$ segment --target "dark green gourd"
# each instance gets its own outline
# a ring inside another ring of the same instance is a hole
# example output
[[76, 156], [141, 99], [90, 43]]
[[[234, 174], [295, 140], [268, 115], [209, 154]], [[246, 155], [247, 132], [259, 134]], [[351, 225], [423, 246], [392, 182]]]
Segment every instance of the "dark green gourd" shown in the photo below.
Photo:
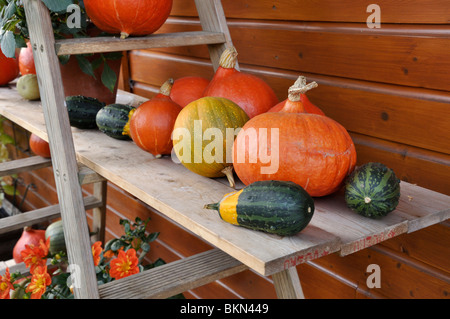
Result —
[[66, 97], [66, 104], [68, 112], [69, 120], [71, 126], [81, 129], [92, 129], [97, 128], [96, 121], [96, 116], [98, 111], [105, 106], [105, 103], [101, 102], [97, 99], [89, 97], [79, 95], [77, 96], [70, 96]]
[[129, 105], [119, 104], [111, 104], [104, 107], [97, 113], [96, 118], [96, 124], [100, 131], [113, 138], [117, 139], [126, 140], [130, 140], [131, 138], [128, 134], [123, 134], [125, 125], [126, 125], [129, 119], [129, 112], [135, 108]]
[[346, 182], [345, 191], [345, 200], [349, 208], [358, 213], [364, 216], [372, 218], [381, 218], [396, 208], [399, 202], [400, 194], [400, 181], [392, 170], [383, 164], [374, 162], [370, 162], [359, 167], [351, 174]]

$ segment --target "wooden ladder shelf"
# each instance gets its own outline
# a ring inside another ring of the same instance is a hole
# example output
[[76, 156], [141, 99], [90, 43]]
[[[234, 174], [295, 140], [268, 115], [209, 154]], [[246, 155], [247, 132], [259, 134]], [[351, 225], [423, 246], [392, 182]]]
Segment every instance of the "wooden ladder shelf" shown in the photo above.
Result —
[[[206, 44], [209, 48], [212, 64], [216, 70], [218, 65], [220, 54], [231, 41], [220, 0], [195, 0], [203, 31], [171, 34], [158, 34], [145, 37], [131, 37], [123, 40], [113, 37], [103, 37], [84, 39], [71, 39], [55, 41], [48, 11], [40, 0], [25, 0], [24, 4], [39, 82], [43, 110], [52, 157], [52, 162], [59, 201], [59, 205], [52, 206], [29, 213], [8, 218], [0, 224], [2, 231], [16, 229], [42, 220], [61, 216], [64, 226], [69, 262], [79, 266], [79, 285], [75, 285], [74, 293], [76, 298], [122, 297], [168, 297], [172, 294], [180, 292], [178, 287], [188, 289], [229, 275], [247, 268], [228, 255], [217, 249], [171, 264], [159, 267], [152, 271], [145, 272], [137, 281], [145, 283], [133, 286], [139, 294], [135, 294], [127, 288], [121, 290], [117, 287], [127, 287], [127, 281], [136, 281], [134, 277], [130, 279], [126, 278], [118, 283], [102, 286], [99, 294], [93, 263], [85, 210], [106, 204], [94, 196], [82, 198], [79, 170], [68, 116], [64, 106], [65, 99], [59, 67], [58, 55], [120, 51], [149, 48]], [[199, 270], [195, 275], [187, 271], [194, 262]], [[153, 285], [151, 290], [143, 288], [150, 282], [158, 282], [160, 286]], [[154, 281], [158, 278], [162, 279], [170, 277], [170, 282], [164, 280]], [[36, 165], [40, 164], [37, 158], [27, 161], [37, 161]], [[25, 168], [33, 169], [26, 162]], [[42, 160], [44, 165], [49, 165], [48, 161]]]
[[[217, 68], [220, 55], [231, 41], [220, 0], [195, 0], [203, 31], [152, 35], [144, 37], [121, 39], [109, 37], [55, 41], [48, 11], [41, 0], [24, 0], [41, 95], [41, 102], [23, 101], [14, 89], [0, 88], [0, 114], [49, 142], [52, 156], [51, 162], [59, 201], [59, 205], [42, 209], [19, 217], [12, 216], [0, 221], [0, 232], [19, 228], [30, 223], [57, 216], [62, 218], [69, 262], [78, 266], [74, 289], [75, 298], [164, 298], [250, 268], [263, 276], [272, 276], [277, 296], [281, 298], [302, 298], [303, 294], [296, 268], [297, 265], [334, 253], [346, 256], [399, 235], [415, 231], [450, 219], [450, 197], [406, 182], [401, 181], [401, 196], [396, 210], [380, 220], [370, 219], [354, 213], [346, 205], [342, 194], [338, 192], [324, 198], [315, 198], [315, 212], [309, 226], [294, 236], [279, 237], [235, 226], [225, 222], [204, 208], [204, 204], [218, 201], [232, 190], [227, 183], [203, 177], [190, 171], [166, 157], [156, 159], [130, 142], [113, 139], [96, 130], [77, 130], [70, 127], [59, 65], [58, 55], [94, 52], [117, 51], [155, 47], [207, 44], [213, 67]], [[98, 238], [105, 238], [106, 179], [210, 244], [216, 248], [116, 281], [98, 286], [91, 251], [91, 242], [87, 229], [86, 208], [94, 207], [93, 230], [99, 230]], [[49, 161], [32, 158], [4, 164], [3, 174], [50, 165]], [[138, 106], [147, 99], [119, 90], [116, 103]], [[93, 197], [83, 198], [81, 188], [82, 183], [94, 183]], [[120, 148], [120, 154], [133, 154], [125, 157], [117, 155]]]

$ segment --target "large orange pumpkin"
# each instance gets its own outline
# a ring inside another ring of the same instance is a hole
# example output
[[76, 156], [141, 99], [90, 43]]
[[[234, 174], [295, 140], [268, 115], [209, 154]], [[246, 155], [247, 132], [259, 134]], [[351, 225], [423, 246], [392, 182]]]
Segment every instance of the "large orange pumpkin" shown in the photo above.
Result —
[[135, 110], [131, 111], [129, 115], [130, 119], [125, 128], [125, 130], [130, 136], [137, 146], [157, 157], [171, 154], [172, 146], [172, 133], [176, 119], [182, 108], [170, 99], [170, 93], [173, 83], [173, 79], [170, 79], [162, 85], [158, 94], [150, 100], [142, 104]]
[[118, 1], [106, 0], [84, 0], [87, 15], [98, 28], [108, 33], [115, 34], [119, 33], [123, 39], [131, 35], [148, 35], [158, 30], [169, 16], [172, 6], [172, 0], [124, 0]]
[[19, 62], [19, 66], [20, 72], [22, 75], [31, 74], [36, 74], [36, 72], [33, 53], [32, 49], [31, 44], [30, 42], [27, 42], [27, 47], [25, 47], [21, 48], [18, 61]]
[[8, 58], [0, 51], [0, 85], [5, 85], [7, 84], [16, 78], [19, 74], [19, 69], [18, 62], [16, 58]]
[[29, 144], [30, 148], [34, 154], [47, 158], [51, 158], [50, 148], [48, 142], [42, 139], [38, 136], [36, 134], [32, 133], [29, 140]]
[[248, 185], [256, 181], [267, 180], [276, 180], [289, 181], [299, 184], [312, 196], [324, 196], [334, 192], [339, 188], [347, 175], [353, 171], [356, 163], [356, 151], [352, 140], [345, 128], [337, 122], [326, 116], [306, 113], [299, 97], [316, 84], [312, 83], [300, 87], [292, 86], [289, 90], [288, 101], [280, 112], [273, 112], [261, 114], [249, 120], [237, 136], [233, 148], [233, 165], [236, 173], [243, 183]]
[[187, 77], [182, 77], [175, 80], [171, 91], [170, 96], [172, 100], [184, 108], [188, 104], [202, 97], [204, 91], [208, 85], [210, 81], [205, 78], [197, 76], [185, 76]]
[[247, 114], [251, 118], [259, 114], [266, 112], [272, 107], [279, 102], [278, 98], [271, 87], [264, 81], [260, 78], [250, 74], [238, 71], [235, 67], [237, 62], [237, 52], [234, 47], [230, 47], [223, 52], [220, 59], [219, 66], [206, 90], [205, 88], [204, 96], [221, 97], [229, 99], [239, 105]]

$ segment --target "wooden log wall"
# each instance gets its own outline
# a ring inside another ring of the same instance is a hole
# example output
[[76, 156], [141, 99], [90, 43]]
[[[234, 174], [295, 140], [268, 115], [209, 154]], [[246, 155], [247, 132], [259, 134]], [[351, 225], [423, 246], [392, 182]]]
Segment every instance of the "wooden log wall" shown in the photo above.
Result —
[[[368, 17], [367, 6], [375, 1], [333, 0], [316, 1], [222, 0], [233, 42], [237, 49], [240, 69], [261, 77], [272, 86], [281, 101], [287, 97], [287, 89], [299, 75], [305, 75], [309, 81], [317, 81], [320, 87], [308, 93], [310, 100], [347, 128], [356, 144], [359, 164], [371, 161], [379, 161], [391, 167], [401, 179], [446, 194], [450, 194], [450, 50], [450, 3], [446, 0], [378, 0], [381, 16], [381, 28], [369, 28], [366, 23]], [[306, 298], [450, 298], [450, 225], [448, 221], [410, 234], [402, 235], [346, 257], [335, 254], [297, 266]], [[206, 46], [128, 51], [123, 63], [121, 88], [151, 98], [166, 79], [194, 75], [211, 79], [213, 72]], [[121, 236], [120, 218], [151, 217], [149, 231], [160, 231], [160, 236], [152, 246], [150, 258], [162, 258], [168, 262], [210, 249], [210, 245], [183, 229], [113, 184], [108, 183], [107, 238]], [[185, 293], [186, 298], [276, 298], [272, 280], [249, 270]], [[47, 168], [28, 174], [21, 174], [25, 184], [34, 183], [37, 189], [29, 192], [24, 204], [24, 211], [58, 202], [51, 169]], [[201, 30], [193, 0], [175, 0], [171, 16], [159, 32]], [[367, 284], [370, 264], [379, 264], [381, 272], [381, 288], [370, 288]], [[16, 136], [25, 149], [27, 138], [24, 131], [16, 128]], [[12, 156], [28, 156], [20, 151]], [[93, 193], [87, 185], [83, 192]]]

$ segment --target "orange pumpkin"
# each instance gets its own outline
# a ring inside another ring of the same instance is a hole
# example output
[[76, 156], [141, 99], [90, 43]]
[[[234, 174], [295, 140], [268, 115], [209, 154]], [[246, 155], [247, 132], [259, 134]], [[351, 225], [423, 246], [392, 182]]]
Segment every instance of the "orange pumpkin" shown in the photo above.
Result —
[[27, 42], [27, 47], [25, 47], [21, 48], [18, 60], [19, 64], [20, 73], [23, 75], [30, 74], [36, 74], [36, 72], [33, 53], [32, 49], [31, 44], [30, 42]]
[[50, 148], [48, 142], [42, 139], [38, 136], [36, 134], [32, 133], [29, 140], [29, 144], [30, 148], [34, 154], [47, 158], [51, 158]]
[[21, 236], [15, 245], [13, 249], [13, 258], [16, 263], [24, 262], [21, 255], [21, 251], [26, 249], [25, 245], [33, 245], [38, 246], [41, 240], [45, 242], [45, 230], [35, 230], [28, 226], [24, 227], [24, 228]]
[[172, 0], [127, 0], [115, 1], [93, 0], [84, 0], [84, 3], [87, 15], [98, 28], [108, 33], [115, 34], [120, 33], [122, 39], [132, 35], [147, 35], [152, 33], [160, 28], [169, 16], [172, 6]]
[[8, 58], [0, 51], [0, 85], [5, 85], [7, 84], [16, 78], [19, 74], [19, 69], [18, 62], [16, 58]]
[[303, 103], [300, 102], [300, 94], [304, 94], [309, 89], [316, 86], [315, 82], [300, 86], [295, 85], [290, 88], [288, 100], [281, 111], [261, 114], [249, 120], [237, 136], [233, 148], [233, 165], [237, 175], [246, 186], [256, 181], [269, 180], [291, 181], [300, 185], [312, 196], [324, 196], [334, 192], [339, 188], [347, 175], [353, 171], [356, 163], [356, 151], [352, 140], [345, 128], [337, 122], [327, 116], [305, 113]]
[[251, 118], [259, 114], [266, 112], [272, 107], [279, 102], [277, 97], [272, 88], [264, 81], [260, 78], [250, 74], [238, 71], [235, 67], [237, 62], [237, 53], [236, 48], [232, 47], [225, 50], [222, 54], [220, 59], [219, 66], [206, 90], [205, 88], [204, 96], [221, 97], [229, 99], [239, 105], [247, 114]]
[[150, 100], [140, 105], [136, 110], [132, 110], [129, 114], [130, 119], [124, 130], [128, 133], [137, 146], [157, 157], [171, 154], [172, 146], [172, 141], [171, 137], [176, 119], [182, 108], [170, 99], [170, 93], [173, 83], [173, 79], [170, 79], [162, 85], [158, 94]]
[[[323, 111], [318, 107], [311, 102], [310, 101], [306, 95], [307, 94], [299, 94], [300, 96], [300, 101], [296, 103], [302, 103], [304, 107], [306, 113], [310, 113], [314, 114], [325, 115]], [[269, 110], [268, 112], [277, 112], [281, 111], [286, 103], [289, 103], [289, 99], [287, 99], [279, 103], [270, 109]], [[306, 78], [302, 76], [300, 76], [294, 84], [298, 86], [302, 85], [306, 85]], [[297, 82], [301, 82], [302, 83], [297, 83]]]
[[206, 78], [195, 76], [185, 76], [187, 77], [182, 77], [175, 80], [170, 94], [171, 99], [182, 107], [184, 108], [186, 105], [202, 97], [204, 91], [208, 85], [210, 81]]

